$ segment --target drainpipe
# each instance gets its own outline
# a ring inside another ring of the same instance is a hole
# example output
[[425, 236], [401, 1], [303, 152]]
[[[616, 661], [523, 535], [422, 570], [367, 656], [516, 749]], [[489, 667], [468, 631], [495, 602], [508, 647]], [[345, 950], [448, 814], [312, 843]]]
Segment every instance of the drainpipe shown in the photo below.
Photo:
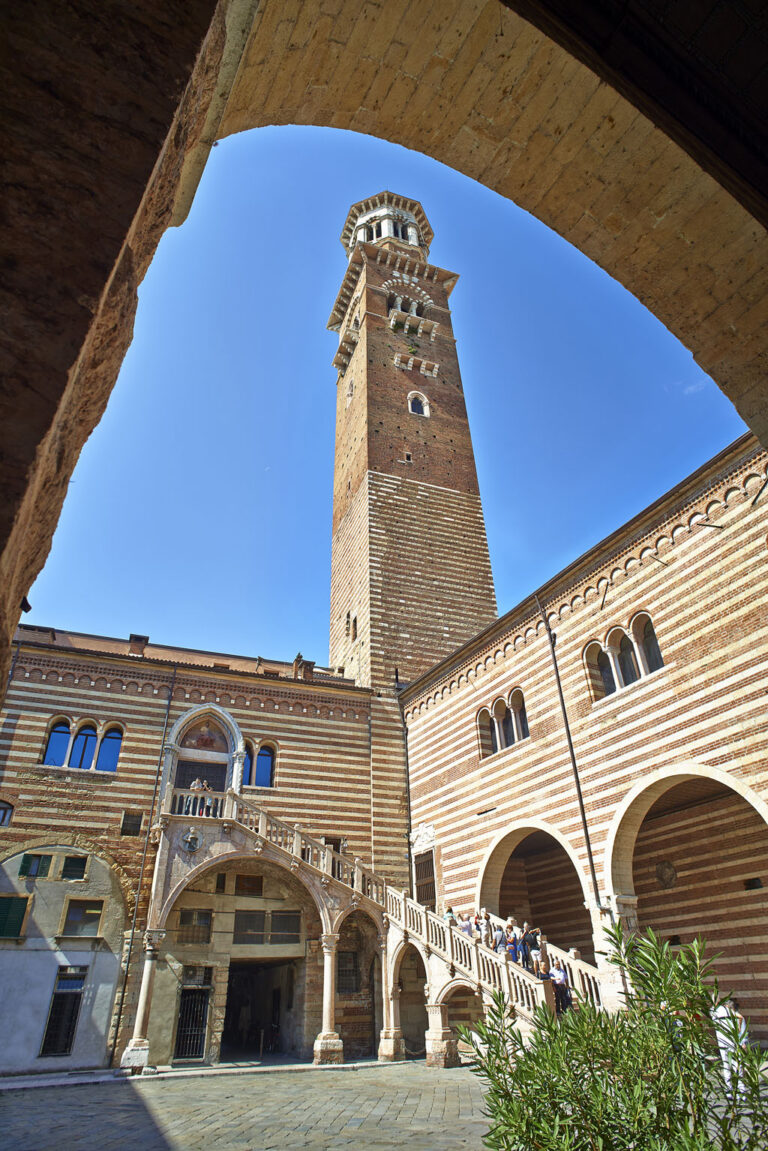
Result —
[[122, 1018], [130, 963], [134, 945], [140, 897], [154, 814], [164, 757], [164, 747], [178, 666], [176, 663], [173, 669], [172, 679], [170, 683], [153, 792], [135, 894], [134, 908], [125, 963], [125, 969], [113, 1032], [114, 1038], [109, 1052], [108, 1067], [113, 1065], [120, 1023]]
[[548, 619], [539, 600], [538, 595], [534, 594], [535, 601], [546, 629], [564, 726], [578, 801], [582, 827], [584, 833], [590, 872], [597, 908], [602, 911], [602, 902], [598, 885], [590, 836], [587, 821], [577, 762], [562, 687], [558, 664], [555, 652], [555, 638], [550, 627]]

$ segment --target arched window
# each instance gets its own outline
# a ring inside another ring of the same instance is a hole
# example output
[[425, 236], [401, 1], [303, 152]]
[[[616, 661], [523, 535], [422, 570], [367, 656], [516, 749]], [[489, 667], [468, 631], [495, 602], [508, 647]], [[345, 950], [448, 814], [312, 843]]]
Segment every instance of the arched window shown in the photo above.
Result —
[[0, 801], [0, 827], [6, 827], [11, 824], [13, 812], [13, 805], [5, 801]]
[[616, 685], [610, 660], [606, 653], [601, 649], [597, 657], [597, 668], [602, 684], [602, 696], [610, 695], [616, 691]]
[[518, 689], [511, 694], [510, 701], [510, 706], [514, 719], [515, 730], [517, 739], [522, 740], [528, 738], [530, 734], [524, 698], [522, 691]]
[[64, 766], [70, 739], [70, 726], [68, 721], [59, 720], [50, 729], [47, 740], [42, 762], [47, 765], [54, 766]]
[[69, 759], [69, 766], [78, 769], [89, 770], [92, 764], [96, 743], [96, 730], [94, 725], [86, 724], [79, 729], [73, 741]]
[[411, 414], [415, 414], [421, 416], [430, 417], [430, 406], [427, 398], [423, 393], [412, 392], [408, 398], [408, 408]]
[[647, 614], [643, 613], [634, 619], [632, 626], [632, 632], [641, 667], [641, 672], [649, 674], [662, 668], [664, 664], [657, 638], [650, 618]]
[[492, 715], [497, 742], [502, 749], [512, 746], [515, 742], [515, 734], [513, 717], [505, 702], [502, 698], [494, 704]]
[[96, 770], [115, 772], [122, 744], [123, 732], [119, 727], [111, 727], [104, 734], [100, 742], [96, 762]]
[[484, 758], [493, 754], [498, 750], [498, 746], [496, 734], [495, 724], [488, 709], [484, 709], [478, 714], [477, 721], [479, 742], [480, 744], [480, 758]]
[[639, 671], [635, 654], [634, 648], [630, 639], [625, 634], [619, 643], [618, 657], [620, 672], [624, 687], [628, 686], [639, 679]]
[[269, 745], [260, 746], [256, 759], [255, 776], [253, 780], [253, 786], [258, 787], [273, 787], [273, 782], [274, 768], [276, 755], [273, 747]]
[[242, 782], [243, 786], [250, 786], [253, 772], [253, 749], [250, 742], [246, 742], [245, 747], [245, 755], [243, 765]]

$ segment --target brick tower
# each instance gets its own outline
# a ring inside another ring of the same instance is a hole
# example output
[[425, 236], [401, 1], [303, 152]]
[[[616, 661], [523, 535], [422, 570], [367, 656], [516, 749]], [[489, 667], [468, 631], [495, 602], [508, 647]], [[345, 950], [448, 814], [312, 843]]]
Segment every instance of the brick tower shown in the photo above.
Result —
[[458, 276], [428, 263], [433, 233], [420, 203], [386, 191], [352, 206], [340, 236], [350, 261], [328, 324], [340, 337], [334, 364], [338, 370], [332, 555], [330, 665], [341, 666], [361, 684], [382, 688], [412, 680], [495, 619], [496, 605], [478, 483], [448, 301]]

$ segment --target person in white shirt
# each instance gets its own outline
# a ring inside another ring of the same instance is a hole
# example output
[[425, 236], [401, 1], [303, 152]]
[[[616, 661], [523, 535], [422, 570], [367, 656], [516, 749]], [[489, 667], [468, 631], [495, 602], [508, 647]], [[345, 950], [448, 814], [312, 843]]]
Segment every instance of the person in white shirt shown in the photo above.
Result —
[[746, 1048], [748, 1044], [748, 1034], [746, 1021], [739, 1009], [739, 1004], [733, 997], [717, 1005], [713, 1012], [713, 1017], [719, 1050], [723, 1064], [723, 1076], [727, 1093], [731, 1093], [733, 1087], [743, 1092], [744, 1088], [738, 1081], [738, 1064], [735, 1055], [737, 1047]]

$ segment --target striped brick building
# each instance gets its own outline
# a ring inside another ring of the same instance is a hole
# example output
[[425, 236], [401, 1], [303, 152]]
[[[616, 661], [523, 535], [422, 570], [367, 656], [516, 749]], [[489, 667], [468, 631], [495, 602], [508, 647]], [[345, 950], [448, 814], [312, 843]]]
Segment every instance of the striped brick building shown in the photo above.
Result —
[[[329, 323], [339, 334], [329, 668], [161, 646], [138, 634], [124, 640], [20, 626], [0, 728], [0, 970], [12, 1042], [0, 1058], [0, 1072], [253, 1058], [279, 1051], [326, 1062], [377, 1051], [382, 1059], [426, 1052], [433, 1063], [455, 1057], [455, 1023], [473, 1017], [478, 1000], [509, 976], [454, 938], [438, 917], [446, 905], [536, 921], [593, 993], [610, 1002], [602, 956], [603, 926], [614, 917], [655, 928], [675, 945], [703, 933], [717, 952], [722, 983], [738, 990], [755, 1036], [768, 1039], [768, 743], [765, 695], [768, 635], [764, 606], [768, 523], [767, 454], [747, 435], [501, 618], [497, 614], [481, 505], [449, 309], [455, 274], [430, 263], [431, 229], [420, 203], [386, 192], [352, 206], [341, 237], [349, 262]], [[514, 975], [522, 1017], [541, 991], [525, 973]]]

